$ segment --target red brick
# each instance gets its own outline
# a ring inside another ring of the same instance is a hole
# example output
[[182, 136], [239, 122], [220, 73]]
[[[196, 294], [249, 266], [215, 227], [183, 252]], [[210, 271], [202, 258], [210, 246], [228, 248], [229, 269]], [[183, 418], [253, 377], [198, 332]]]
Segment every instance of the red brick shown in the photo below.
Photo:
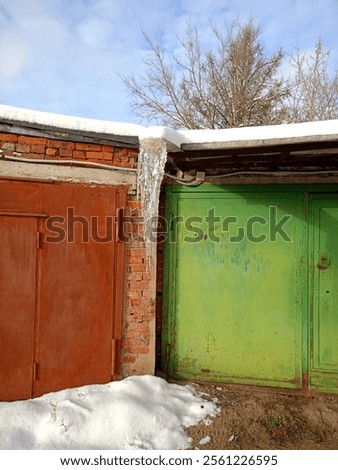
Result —
[[[136, 321], [135, 317], [134, 317], [133, 321], [128, 327], [129, 330], [145, 330], [149, 331], [149, 322], [145, 321]], [[143, 306], [138, 309], [137, 310], [138, 313], [145, 313], [149, 312], [147, 310], [148, 307]]]
[[128, 281], [127, 287], [132, 290], [135, 289], [145, 289], [149, 288], [149, 282], [147, 281], [130, 281], [129, 283]]
[[[14, 156], [14, 151], [12, 150], [5, 150], [3, 155], [8, 157], [13, 156]], [[16, 157], [19, 155], [15, 155]]]
[[16, 146], [15, 142], [2, 142], [1, 145], [1, 149], [9, 151], [13, 151], [15, 150], [15, 146]]
[[135, 363], [136, 359], [136, 357], [134, 356], [124, 356], [122, 362], [125, 363]]
[[102, 158], [102, 152], [98, 151], [86, 151], [86, 158], [89, 160], [101, 160]]
[[47, 148], [46, 151], [46, 155], [51, 156], [56, 156], [58, 155], [58, 151], [60, 151], [56, 148]]
[[128, 326], [134, 322], [145, 322], [149, 323], [153, 318], [152, 314], [151, 314], [147, 312], [143, 313], [139, 313], [137, 312], [137, 308], [135, 308], [130, 315], [129, 319], [129, 323]]
[[28, 153], [31, 151], [31, 146], [28, 144], [22, 144], [18, 143], [17, 145], [16, 143], [15, 149], [17, 152], [21, 152]]
[[[133, 341], [133, 340], [137, 341], [137, 342], [136, 346], [135, 344], [129, 345], [131, 348], [135, 348], [135, 347], [140, 345], [144, 346], [144, 342], [143, 341], [145, 337], [150, 337], [149, 324], [147, 321], [147, 328], [143, 328], [131, 330], [126, 331], [124, 334], [124, 341]], [[128, 345], [124, 345], [125, 348]], [[142, 342], [141, 344], [141, 340], [142, 338]]]
[[17, 142], [18, 140], [18, 136], [15, 134], [4, 133], [0, 133], [0, 141], [6, 141]]
[[84, 150], [74, 150], [73, 153], [73, 157], [74, 159], [78, 159], [85, 160], [86, 158], [86, 154]]
[[46, 149], [45, 145], [39, 144], [32, 144], [31, 147], [31, 152], [38, 153], [45, 153], [45, 149]]
[[69, 148], [60, 148], [59, 153], [60, 157], [72, 158], [73, 154], [73, 150], [71, 148], [67, 149]]
[[132, 315], [132, 319], [134, 319], [137, 321], [144, 321], [149, 323], [149, 322], [153, 320], [153, 314], [151, 313], [147, 313], [147, 312], [145, 313], [135, 313]]
[[102, 151], [106, 151], [111, 153], [115, 153], [115, 147], [110, 145], [102, 145]]
[[142, 280], [143, 278], [143, 277], [142, 273], [127, 273], [126, 278], [127, 281], [131, 281]]
[[47, 144], [48, 147], [56, 148], [73, 150], [75, 147], [75, 143], [73, 142], [60, 140], [48, 139]]
[[139, 314], [150, 314], [152, 311], [152, 307], [148, 305], [138, 305], [140, 306], [135, 306], [134, 311], [135, 312]]
[[149, 307], [149, 305], [147, 305], [147, 299], [144, 298], [140, 296], [139, 296], [129, 300], [131, 301], [131, 302], [136, 299], [137, 299], [138, 302], [140, 299], [140, 303], [136, 305], [126, 305], [125, 308], [126, 314], [132, 316], [134, 319], [135, 315], [147, 315], [151, 314], [152, 307]]
[[122, 347], [124, 354], [128, 353], [132, 354], [136, 353], [136, 349], [139, 348], [146, 348], [149, 352], [149, 348], [148, 345], [143, 342], [142, 338], [138, 337], [133, 337], [135, 338], [127, 338], [123, 340]]
[[146, 271], [146, 267], [143, 263], [143, 265], [139, 265], [140, 264], [136, 265], [129, 265], [128, 268], [128, 272], [144, 272]]
[[101, 151], [102, 147], [101, 145], [97, 144], [78, 143], [77, 143], [75, 143], [75, 148], [80, 150], [91, 151]]
[[105, 160], [112, 162], [113, 160], [113, 153], [111, 152], [103, 151], [105, 152], [101, 152], [101, 159], [102, 157], [104, 161]]
[[[131, 305], [131, 303], [134, 299], [126, 299], [129, 300], [130, 304], [128, 303], [129, 304], [125, 306], [125, 311], [126, 315], [129, 315], [131, 319], [132, 317], [134, 320], [135, 315], [138, 315], [142, 313], [138, 311], [139, 309], [142, 305]], [[140, 300], [140, 296], [136, 297], [134, 298], [138, 300]], [[141, 299], [140, 303], [143, 303], [143, 300]]]
[[18, 138], [18, 142], [27, 144], [40, 145], [38, 144], [45, 145], [45, 147], [47, 143], [47, 139], [45, 138], [33, 137], [23, 136], [19, 136]]
[[144, 249], [134, 248], [132, 248], [127, 250], [127, 257], [140, 257], [145, 258], [146, 254], [146, 250]]
[[130, 264], [143, 264], [144, 262], [144, 258], [140, 257], [127, 257], [127, 262]]
[[139, 201], [128, 201], [127, 203], [127, 207], [138, 209], [142, 208], [141, 207], [141, 205]]
[[135, 289], [131, 290], [127, 290], [126, 295], [126, 297], [131, 298], [137, 298], [141, 297], [141, 290], [138, 291]]
[[131, 348], [124, 348], [124, 353], [128, 354], [148, 354], [149, 352], [149, 347], [133, 347]]
[[144, 289], [140, 291], [142, 292], [141, 293], [142, 297], [146, 298], [151, 299], [150, 292], [149, 294], [149, 289]]
[[137, 338], [127, 337], [126, 334], [127, 334], [126, 332], [122, 340], [122, 347], [131, 346], [139, 346], [141, 343], [141, 338]]

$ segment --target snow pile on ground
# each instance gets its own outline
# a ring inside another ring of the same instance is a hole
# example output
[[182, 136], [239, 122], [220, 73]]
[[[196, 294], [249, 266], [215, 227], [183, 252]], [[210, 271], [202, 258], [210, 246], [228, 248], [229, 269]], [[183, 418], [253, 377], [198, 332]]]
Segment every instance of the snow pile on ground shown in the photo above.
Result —
[[91, 385], [48, 394], [32, 400], [0, 403], [0, 449], [116, 449], [120, 450], [137, 449], [160, 449], [175, 450], [188, 448], [191, 441], [183, 429], [198, 423], [208, 415], [214, 417], [217, 413], [216, 404], [204, 400], [192, 387], [169, 384], [161, 378], [150, 376], [128, 377], [122, 381], [101, 385]]

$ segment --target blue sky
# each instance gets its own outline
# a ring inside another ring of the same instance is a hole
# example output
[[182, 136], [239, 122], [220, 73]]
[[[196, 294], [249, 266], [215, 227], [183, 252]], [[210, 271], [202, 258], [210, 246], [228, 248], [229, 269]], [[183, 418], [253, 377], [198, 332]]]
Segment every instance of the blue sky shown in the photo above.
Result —
[[272, 53], [279, 47], [290, 53], [296, 44], [302, 51], [310, 51], [320, 35], [326, 48], [331, 48], [331, 66], [338, 67], [338, 0], [19, 0], [0, 0], [0, 103], [15, 106], [57, 113], [117, 121], [138, 122], [131, 110], [128, 94], [118, 75], [142, 74], [143, 66], [142, 59], [147, 53], [147, 45], [142, 34], [143, 29], [149, 36], [158, 35], [168, 51], [175, 46], [175, 35], [183, 33], [189, 20], [197, 25], [202, 38], [207, 42], [210, 37], [210, 22], [220, 25], [238, 18], [245, 21], [252, 17], [262, 29], [261, 38], [268, 53]]

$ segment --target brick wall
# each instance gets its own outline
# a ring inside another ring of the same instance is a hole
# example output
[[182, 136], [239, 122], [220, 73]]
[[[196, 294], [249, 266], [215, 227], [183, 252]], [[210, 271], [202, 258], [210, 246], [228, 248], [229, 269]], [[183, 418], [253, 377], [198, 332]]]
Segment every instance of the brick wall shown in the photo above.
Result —
[[[127, 204], [127, 216], [128, 222], [127, 226], [126, 263], [126, 291], [125, 314], [126, 321], [122, 349], [123, 353], [124, 373], [128, 375], [149, 373], [150, 369], [154, 370], [155, 353], [154, 348], [155, 306], [155, 302], [153, 294], [153, 284], [154, 280], [150, 273], [150, 268], [147, 262], [144, 244], [144, 229], [141, 216], [141, 212], [139, 203], [135, 197], [129, 197]], [[144, 360], [146, 356], [150, 359]]]
[[71, 159], [110, 164], [121, 167], [131, 168], [135, 167], [137, 159], [138, 151], [133, 149], [123, 148], [119, 148], [108, 145], [104, 145], [92, 143], [73, 142], [42, 137], [33, 137], [21, 135], [0, 133], [1, 149], [9, 156], [17, 156], [32, 159], [57, 160], [67, 160]]
[[[155, 300], [153, 295], [155, 278], [153, 280], [146, 263], [145, 247], [143, 240], [143, 228], [140, 216], [140, 206], [134, 192], [128, 190], [126, 217], [126, 228], [128, 236], [126, 238], [125, 287], [123, 331], [121, 361], [121, 368], [122, 376], [154, 372], [155, 350], [154, 340], [155, 330]], [[0, 149], [4, 155], [30, 159], [57, 160], [75, 160], [102, 163], [123, 168], [136, 168], [138, 151], [131, 148], [122, 148], [96, 143], [88, 143], [76, 142], [40, 137], [35, 137], [5, 133], [0, 133]]]

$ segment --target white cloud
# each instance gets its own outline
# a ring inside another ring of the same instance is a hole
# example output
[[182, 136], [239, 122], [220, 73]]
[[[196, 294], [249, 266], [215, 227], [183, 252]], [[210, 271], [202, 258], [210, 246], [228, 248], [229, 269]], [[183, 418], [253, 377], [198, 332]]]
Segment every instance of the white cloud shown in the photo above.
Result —
[[5, 83], [9, 86], [11, 82], [25, 67], [29, 62], [29, 52], [23, 36], [17, 31], [10, 31], [0, 36], [0, 78], [1, 82]]
[[108, 20], [95, 19], [90, 19], [80, 24], [76, 28], [80, 38], [84, 45], [95, 46], [99, 47], [106, 44], [107, 42], [112, 40], [112, 36], [111, 25]]
[[176, 35], [184, 32], [190, 17], [192, 23], [196, 23], [203, 40], [210, 41], [210, 21], [223, 25], [225, 20], [230, 22], [237, 17], [246, 20], [251, 16], [262, 26], [262, 38], [269, 52], [273, 52], [279, 45], [289, 50], [296, 44], [305, 49], [312, 47], [320, 34], [326, 47], [335, 48], [337, 39], [338, 7], [336, 0], [286, 0], [282, 1], [264, 0], [189, 0], [51, 0], [2, 0], [0, 11], [0, 102], [12, 105], [114, 120], [133, 121], [127, 97], [127, 93], [116, 72], [126, 75], [142, 73], [143, 67], [142, 59], [148, 50], [141, 29], [151, 36], [157, 34], [165, 47], [171, 51], [176, 45]]

